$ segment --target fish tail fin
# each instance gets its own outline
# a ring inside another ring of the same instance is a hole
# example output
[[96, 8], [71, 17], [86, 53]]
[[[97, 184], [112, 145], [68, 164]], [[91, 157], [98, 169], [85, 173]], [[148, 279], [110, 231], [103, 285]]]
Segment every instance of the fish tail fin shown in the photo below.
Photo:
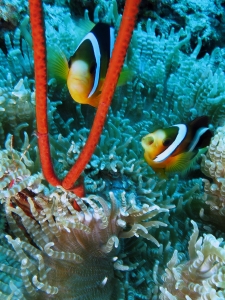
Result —
[[120, 74], [117, 84], [117, 86], [121, 86], [125, 84], [132, 79], [132, 78], [134, 74], [134, 72], [127, 67], [123, 68]]
[[48, 74], [48, 78], [54, 78], [61, 84], [65, 84], [67, 80], [69, 69], [67, 60], [65, 54], [56, 46], [48, 46], [47, 51], [47, 59], [48, 63], [47, 66]]

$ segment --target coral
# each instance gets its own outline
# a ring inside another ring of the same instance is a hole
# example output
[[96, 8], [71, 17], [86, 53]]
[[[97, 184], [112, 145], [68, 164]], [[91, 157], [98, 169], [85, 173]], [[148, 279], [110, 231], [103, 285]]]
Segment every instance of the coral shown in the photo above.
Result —
[[224, 33], [224, 9], [223, 0], [206, 0], [200, 4], [197, 0], [190, 1], [182, 0], [183, 1], [165, 0], [158, 1], [152, 0], [143, 0], [140, 9], [141, 15], [146, 18], [150, 18], [157, 22], [157, 31], [161, 34], [168, 34], [173, 26], [177, 31], [183, 27], [189, 27], [192, 34], [192, 41], [194, 44], [197, 37], [201, 37], [203, 41], [204, 47], [211, 51], [216, 46], [222, 46], [224, 43], [223, 31]]
[[207, 179], [203, 179], [205, 195], [204, 199], [206, 204], [210, 206], [210, 211], [205, 214], [202, 208], [201, 214], [202, 218], [207, 221], [210, 221], [217, 224], [219, 223], [223, 224], [224, 215], [225, 197], [225, 164], [224, 160], [225, 150], [225, 126], [221, 127], [218, 127], [214, 136], [211, 141], [207, 154], [203, 156], [201, 167], [202, 172], [209, 178], [212, 180]]
[[131, 45], [134, 54], [127, 61], [128, 66], [131, 65], [135, 74], [132, 83], [128, 83], [126, 90], [115, 97], [117, 102], [124, 96], [125, 102], [122, 103], [126, 107], [125, 116], [135, 115], [134, 119], [136, 128], [141, 117], [144, 122], [141, 127], [146, 130], [141, 131], [148, 133], [155, 128], [164, 127], [175, 123], [188, 122], [196, 117], [205, 114], [209, 116], [212, 123], [217, 126], [223, 122], [224, 106], [224, 83], [223, 49], [216, 48], [210, 57], [207, 53], [202, 59], [196, 59], [201, 48], [202, 42], [200, 38], [196, 47], [190, 55], [185, 54], [185, 47], [188, 47], [191, 36], [190, 31], [181, 29], [177, 34], [172, 29], [168, 36], [156, 36], [155, 31], [156, 23], [151, 23], [149, 19], [146, 25], [147, 31], [143, 31], [140, 26], [134, 33]]
[[[46, 32], [45, 30], [47, 46], [51, 46], [52, 45], [60, 48], [64, 53], [68, 59], [73, 55], [75, 50], [79, 43], [82, 39], [87, 33], [87, 29], [83, 24], [83, 15], [85, 20], [89, 19], [87, 10], [82, 16], [82, 19], [75, 18], [75, 20], [73, 20], [69, 11], [68, 7], [62, 7], [46, 5], [43, 5], [45, 16], [45, 20]], [[25, 33], [29, 24], [29, 18], [28, 16], [23, 25], [23, 32]], [[58, 38], [59, 33], [62, 38], [60, 41]], [[27, 34], [30, 34], [29, 30]]]
[[184, 1], [183, 3], [173, 3], [172, 8], [180, 17], [185, 19], [185, 26], [190, 27], [193, 36], [200, 36], [204, 40], [213, 40], [218, 42], [219, 38], [219, 30], [216, 30], [218, 26], [224, 26], [224, 21], [222, 17], [224, 10], [222, 5], [222, 1], [204, 1], [200, 6], [198, 1], [194, 1], [188, 2]]
[[225, 251], [224, 246], [221, 245], [223, 238], [216, 239], [212, 234], [206, 234], [198, 239], [199, 231], [196, 223], [193, 221], [194, 230], [190, 239], [188, 249], [190, 261], [184, 262], [179, 261], [178, 251], [176, 250], [167, 265], [166, 273], [163, 277], [164, 284], [161, 288], [161, 292], [160, 299], [165, 300], [174, 299], [172, 300], [181, 299], [213, 299], [225, 299], [225, 283], [224, 278], [225, 256]]
[[[26, 10], [27, 5], [28, 5], [27, 1], [21, 0], [15, 0], [11, 1], [7, 0], [1, 0], [0, 3], [0, 18], [1, 30], [4, 31], [11, 29], [11, 30], [15, 28], [18, 24], [20, 19], [22, 18], [23, 14]], [[0, 34], [1, 35], [2, 35], [2, 31]]]
[[105, 22], [114, 24], [117, 28], [118, 23], [116, 26], [118, 14], [122, 14], [125, 5], [125, 1], [115, 0], [106, 1], [104, 0], [96, 0], [92, 1], [88, 0], [80, 1], [82, 0], [77, 0], [75, 4], [75, 2], [70, 2], [69, 6], [70, 8], [71, 14], [76, 16], [85, 14], [84, 13], [84, 11], [88, 9], [89, 12], [92, 20], [96, 23], [100, 21], [101, 22]]
[[35, 100], [34, 98], [33, 79], [30, 78], [33, 76], [33, 62], [31, 49], [25, 40], [23, 38], [20, 45], [21, 34], [20, 30], [16, 29], [12, 42], [9, 34], [5, 34], [5, 42], [8, 53], [7, 57], [0, 49], [0, 56], [2, 63], [0, 69], [0, 113], [1, 119], [0, 123], [1, 133], [1, 146], [3, 146], [4, 141], [8, 133], [12, 133], [16, 138], [16, 146], [20, 147], [22, 143], [20, 133], [20, 131], [24, 131], [24, 127], [29, 132], [33, 131], [35, 126], [34, 115]]

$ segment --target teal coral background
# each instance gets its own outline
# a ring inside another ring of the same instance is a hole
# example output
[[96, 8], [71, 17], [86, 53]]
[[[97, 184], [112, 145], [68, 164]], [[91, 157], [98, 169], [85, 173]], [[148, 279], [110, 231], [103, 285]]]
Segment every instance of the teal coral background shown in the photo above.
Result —
[[[100, 291], [94, 299], [188, 299], [225, 299], [225, 280], [223, 274], [225, 258], [223, 245], [224, 231], [224, 202], [223, 185], [225, 180], [224, 137], [225, 94], [224, 1], [188, 1], [145, 1], [141, 5], [137, 23], [124, 66], [132, 70], [133, 75], [126, 85], [116, 90], [101, 139], [91, 160], [84, 171], [84, 179], [87, 196], [94, 195], [104, 198], [111, 211], [115, 202], [116, 219], [126, 219], [127, 228], [117, 224], [111, 216], [112, 227], [109, 231], [120, 239], [120, 246], [103, 259], [110, 265], [109, 279], [105, 287], [101, 282], [104, 278], [96, 264], [91, 274], [83, 274], [84, 286], [91, 279]], [[16, 212], [10, 213], [9, 201], [13, 202], [25, 188], [38, 196], [49, 197], [55, 193], [61, 195], [60, 191], [50, 186], [42, 179], [35, 133], [35, 93], [32, 48], [26, 0], [0, 1], [0, 19], [1, 23], [0, 38], [0, 120], [1, 176], [0, 194], [1, 204], [1, 267], [0, 281], [1, 299], [64, 299], [60, 296], [45, 293], [37, 286], [33, 287], [35, 296], [31, 296], [21, 269], [21, 256], [13, 254], [19, 249], [7, 236], [23, 238], [11, 224]], [[186, 123], [203, 114], [209, 116], [211, 129], [215, 136], [207, 153], [192, 165], [192, 169], [187, 174], [172, 174], [166, 179], [159, 179], [143, 159], [143, 150], [140, 143], [142, 137], [156, 129], [182, 122]], [[58, 85], [54, 78], [48, 81], [48, 115], [52, 156], [56, 172], [63, 178], [77, 158], [88, 136], [95, 113], [94, 108], [77, 104], [71, 98], [66, 88]], [[122, 17], [115, 14], [115, 1], [46, 1], [44, 7], [47, 45], [58, 47], [69, 57], [85, 33], [79, 20], [89, 16], [95, 22], [102, 21], [114, 24], [117, 32]], [[76, 288], [70, 299], [93, 299], [91, 290], [83, 288], [78, 296]], [[146, 222], [154, 222], [148, 225], [148, 232], [141, 233], [140, 226], [135, 231], [133, 225]], [[100, 249], [97, 229], [93, 225], [93, 245]], [[91, 263], [85, 255], [85, 263], [76, 274], [82, 273], [82, 268], [88, 269]], [[156, 211], [141, 220], [147, 206]], [[34, 238], [27, 241], [36, 249], [40, 249]], [[30, 260], [33, 252], [24, 246], [24, 252]], [[118, 14], [122, 13], [124, 2], [118, 1]], [[118, 264], [113, 266], [111, 262], [114, 256], [118, 256]], [[45, 261], [49, 269], [53, 268], [53, 262], [48, 264], [46, 256]], [[53, 279], [48, 278], [49, 285], [56, 285]], [[77, 284], [69, 281], [68, 287]], [[111, 294], [114, 287], [117, 294]], [[12, 179], [15, 184], [10, 188]], [[100, 240], [106, 236], [100, 234]], [[31, 282], [31, 271], [28, 276]], [[55, 220], [57, 214], [53, 212]]]

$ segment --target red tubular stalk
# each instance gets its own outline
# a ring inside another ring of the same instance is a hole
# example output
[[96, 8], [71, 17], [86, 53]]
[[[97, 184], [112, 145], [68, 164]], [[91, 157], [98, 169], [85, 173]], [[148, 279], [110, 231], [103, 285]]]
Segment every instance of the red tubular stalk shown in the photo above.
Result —
[[[138, 7], [141, 1], [142, 0], [127, 0], [125, 6], [121, 24], [112, 55], [103, 88], [101, 95], [100, 101], [93, 124], [90, 134], [84, 147], [81, 153], [76, 162], [67, 175], [63, 181], [62, 186], [66, 189], [72, 189], [75, 183], [84, 169], [86, 165], [90, 160], [93, 153], [97, 145], [104, 126], [109, 107], [114, 93], [119, 76], [121, 70], [123, 65], [132, 34], [136, 22], [136, 18], [138, 11]], [[76, 188], [72, 190], [76, 193]]]
[[112, 55], [103, 88], [100, 101], [89, 137], [78, 159], [61, 184], [60, 180], [55, 175], [51, 159], [48, 134], [47, 113], [47, 84], [46, 51], [44, 25], [43, 19], [42, 4], [41, 0], [29, 0], [30, 14], [34, 54], [34, 62], [36, 89], [36, 111], [37, 127], [38, 143], [42, 168], [44, 176], [48, 182], [54, 186], [63, 184], [62, 185], [65, 189], [70, 190], [80, 196], [84, 195], [84, 188], [83, 183], [74, 187], [74, 184], [79, 178], [86, 165], [89, 161], [97, 145], [104, 126], [108, 111], [124, 61], [132, 34], [135, 24], [139, 5], [142, 0], [127, 0], [125, 6], [121, 24]]
[[50, 152], [49, 140], [48, 136], [47, 105], [47, 79], [46, 56], [45, 33], [44, 27], [42, 7], [42, 0], [29, 0], [30, 18], [32, 33], [34, 56], [35, 83], [36, 89], [36, 111], [37, 131], [38, 143], [42, 168], [44, 176], [48, 182], [54, 186], [61, 185], [60, 181], [56, 176], [52, 164]]

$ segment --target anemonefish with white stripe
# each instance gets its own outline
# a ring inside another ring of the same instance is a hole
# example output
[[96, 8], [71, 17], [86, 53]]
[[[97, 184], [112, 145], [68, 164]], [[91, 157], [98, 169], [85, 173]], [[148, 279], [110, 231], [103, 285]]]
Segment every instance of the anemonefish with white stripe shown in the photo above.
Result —
[[[76, 102], [83, 104], [88, 104], [94, 107], [97, 107], [99, 102], [103, 84], [114, 45], [114, 28], [107, 24], [101, 23], [95, 24], [89, 21], [92, 25], [92, 28], [81, 41], [68, 61], [60, 49], [53, 47], [48, 47], [48, 74], [50, 78], [53, 77], [57, 80], [66, 83], [71, 96]], [[129, 79], [129, 70], [124, 70], [121, 74], [118, 85], [124, 84]]]
[[185, 171], [196, 157], [201, 149], [205, 149], [209, 145], [212, 134], [208, 126], [208, 116], [202, 116], [197, 118], [188, 124], [177, 124], [167, 128], [159, 129], [143, 137], [141, 143], [145, 151], [144, 153], [144, 157], [147, 163], [151, 166], [154, 171], [160, 175], [164, 175], [168, 172], [180, 172]]

